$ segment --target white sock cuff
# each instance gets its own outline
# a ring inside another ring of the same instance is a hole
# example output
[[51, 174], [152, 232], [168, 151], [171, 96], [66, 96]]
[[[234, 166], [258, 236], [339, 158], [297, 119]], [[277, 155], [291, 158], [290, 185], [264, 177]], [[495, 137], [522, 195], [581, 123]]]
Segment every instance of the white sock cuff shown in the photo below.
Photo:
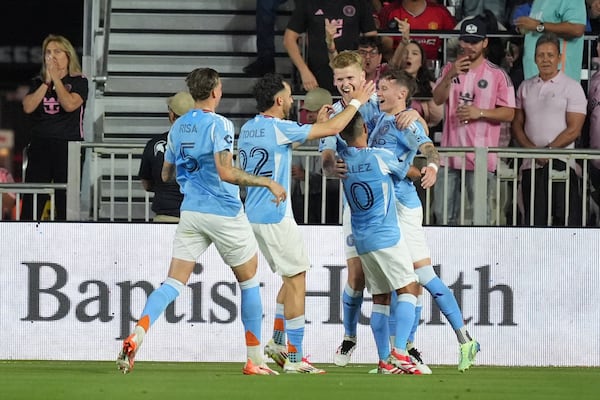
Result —
[[167, 277], [167, 278], [163, 283], [163, 284], [167, 284], [172, 287], [179, 293], [181, 293], [181, 291], [184, 287], [185, 285], [181, 282], [173, 278], [169, 277]]
[[372, 313], [374, 313], [376, 312], [384, 315], [389, 317], [390, 313], [390, 307], [389, 305], [377, 304], [373, 304], [372, 307]]
[[239, 285], [242, 290], [247, 289], [249, 289], [260, 285], [260, 282], [256, 273], [253, 277], [245, 281], [241, 282], [239, 282]]
[[423, 305], [423, 295], [418, 295], [417, 298], [416, 307], [422, 307]]
[[407, 293], [403, 293], [398, 295], [397, 300], [398, 303], [403, 302], [411, 303], [412, 304], [416, 306], [417, 301], [417, 297], [412, 294]]
[[363, 291], [356, 291], [349, 286], [347, 282], [344, 289], [344, 291], [348, 296], [352, 298], [356, 298], [363, 297]]
[[284, 313], [284, 304], [280, 303], [276, 303], [276, 309], [275, 311], [276, 315], [283, 315]]
[[433, 268], [433, 266], [429, 265], [427, 266], [426, 266], [415, 269], [415, 273], [416, 273], [418, 277], [419, 283], [423, 286], [427, 285], [429, 282], [437, 276]]
[[293, 329], [297, 329], [301, 328], [305, 326], [305, 315], [300, 315], [300, 316], [287, 320], [286, 321], [286, 330]]

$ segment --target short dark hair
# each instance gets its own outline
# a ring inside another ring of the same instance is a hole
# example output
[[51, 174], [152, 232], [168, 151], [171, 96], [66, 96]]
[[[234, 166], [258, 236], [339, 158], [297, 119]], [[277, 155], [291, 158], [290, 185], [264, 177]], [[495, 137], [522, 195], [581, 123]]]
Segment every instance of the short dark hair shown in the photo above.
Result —
[[349, 142], [353, 142], [357, 138], [363, 133], [364, 125], [364, 121], [360, 113], [356, 112], [350, 122], [341, 130], [340, 135], [345, 141]]
[[195, 101], [208, 99], [211, 93], [218, 85], [220, 77], [217, 71], [210, 68], [197, 68], [188, 74], [185, 81], [189, 89], [189, 91]]
[[364, 47], [368, 47], [377, 48], [378, 51], [381, 55], [383, 52], [383, 46], [382, 42], [381, 37], [377, 36], [360, 36], [358, 42], [358, 48]]
[[386, 70], [380, 77], [380, 79], [395, 80], [398, 84], [407, 88], [409, 93], [408, 94], [408, 98], [411, 98], [416, 92], [417, 88], [417, 84], [415, 79], [411, 75], [401, 68], [394, 67]]
[[539, 37], [536, 42], [534, 54], [536, 53], [539, 46], [543, 44], [550, 43], [555, 45], [559, 55], [560, 53], [560, 42], [558, 36], [554, 33], [550, 32], [546, 32]]
[[257, 109], [259, 112], [263, 112], [270, 108], [274, 105], [275, 95], [285, 89], [284, 80], [280, 74], [274, 73], [267, 73], [260, 79], [258, 81], [253, 88], [252, 92], [257, 104]]

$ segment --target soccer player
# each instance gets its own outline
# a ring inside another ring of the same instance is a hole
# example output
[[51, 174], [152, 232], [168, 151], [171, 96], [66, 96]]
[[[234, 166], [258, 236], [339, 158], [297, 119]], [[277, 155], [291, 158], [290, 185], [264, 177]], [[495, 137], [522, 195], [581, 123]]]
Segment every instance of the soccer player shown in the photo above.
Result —
[[[363, 293], [365, 286], [364, 275], [361, 262], [351, 241], [345, 240], [345, 249], [348, 275], [342, 298], [343, 308], [344, 339], [341, 345], [337, 348], [334, 360], [335, 364], [339, 366], [347, 365], [356, 346], [356, 335], [358, 320], [363, 299]], [[364, 82], [366, 74], [363, 68], [363, 59], [357, 51], [342, 51], [332, 59], [331, 63], [334, 73], [334, 83], [343, 99], [333, 105], [334, 113], [342, 111], [349, 102], [355, 88]], [[335, 137], [327, 137], [321, 140], [320, 147], [323, 169], [327, 175], [345, 178], [346, 168], [344, 162], [335, 154], [347, 145], [339, 136]], [[367, 103], [361, 106], [359, 110], [363, 120], [371, 120], [380, 114], [378, 99], [375, 93]], [[408, 111], [397, 116], [397, 125], [403, 128], [421, 116], [415, 111]], [[350, 213], [348, 209], [344, 207], [343, 220], [344, 237], [351, 239]]]
[[[305, 275], [310, 266], [300, 232], [294, 219], [290, 202], [284, 201], [278, 205], [271, 203], [268, 191], [262, 188], [249, 187], [244, 206], [261, 250], [273, 271], [281, 276], [283, 282], [277, 296], [273, 338], [265, 348], [265, 353], [280, 365], [286, 373], [299, 373], [318, 374], [326, 372], [313, 366], [304, 358], [302, 345], [305, 326]], [[309, 140], [337, 134], [350, 120], [362, 103], [366, 102], [374, 92], [374, 83], [364, 83], [354, 94], [354, 98], [344, 111], [329, 119], [330, 105], [320, 108], [317, 124], [301, 125], [287, 119], [294, 103], [290, 86], [279, 74], [267, 74], [257, 82], [253, 90], [259, 114], [242, 126], [238, 144], [241, 167], [247, 172], [271, 178], [282, 185], [289, 193], [291, 174], [292, 150], [294, 145]], [[286, 332], [288, 340], [287, 349], [285, 345]]]
[[[394, 175], [396, 179], [404, 179], [411, 165], [396, 158], [394, 154], [385, 149], [367, 148], [367, 132], [361, 117], [357, 116], [353, 122], [340, 133], [348, 145], [340, 154], [346, 164], [347, 172], [343, 187], [346, 200], [351, 211], [351, 224], [355, 247], [362, 263], [367, 289], [372, 294], [373, 302], [371, 317], [371, 326], [377, 348], [379, 361], [377, 372], [381, 374], [421, 374], [406, 350], [407, 339], [413, 324], [418, 290], [417, 277], [413, 269], [404, 234], [400, 229], [393, 188], [395, 183], [390, 175]], [[394, 346], [390, 352], [390, 292], [395, 292], [397, 296], [393, 309], [393, 313], [396, 320]], [[415, 168], [416, 177], [420, 172]]]
[[252, 175], [233, 166], [233, 148], [234, 128], [231, 121], [215, 113], [222, 96], [222, 84], [217, 72], [209, 68], [197, 68], [186, 77], [186, 83], [195, 102], [194, 108], [174, 122], [170, 130], [162, 173], [162, 180], [169, 181], [176, 177], [184, 196], [181, 208], [181, 213], [173, 244], [173, 254], [167, 278], [162, 285], [151, 293], [132, 334], [125, 339], [117, 361], [118, 368], [125, 374], [134, 368], [134, 358], [149, 328], [183, 289], [200, 256], [213, 242], [226, 264], [230, 266], [241, 288], [241, 314], [247, 351], [247, 361], [243, 369], [245, 375], [278, 375], [264, 363], [260, 348], [262, 308], [257, 271], [257, 243], [243, 208], [237, 185], [266, 187], [274, 196], [271, 200], [278, 206], [287, 196], [285, 189], [269, 177]]
[[[479, 343], [472, 338], [466, 328], [457, 301], [450, 290], [434, 271], [431, 260], [430, 252], [422, 225], [423, 215], [422, 206], [413, 182], [409, 179], [404, 179], [396, 183], [394, 188], [397, 201], [398, 216], [402, 232], [405, 237], [415, 271], [419, 278], [420, 288], [413, 328], [409, 337], [409, 352], [416, 360], [423, 373], [431, 373], [430, 369], [423, 363], [419, 353], [413, 344], [416, 330], [420, 321], [422, 306], [422, 287], [427, 288], [435, 302], [450, 323], [456, 334], [460, 348], [459, 371], [463, 372], [471, 366], [479, 349]], [[415, 121], [405, 129], [399, 130], [396, 125], [396, 115], [405, 112], [407, 102], [417, 88], [415, 80], [404, 70], [390, 69], [381, 76], [377, 92], [382, 113], [375, 119], [367, 122], [369, 133], [369, 146], [387, 148], [399, 159], [411, 164], [418, 151], [426, 157], [427, 163], [421, 170], [421, 186], [426, 190], [435, 184], [439, 161], [439, 154], [425, 132], [423, 125], [420, 121]]]

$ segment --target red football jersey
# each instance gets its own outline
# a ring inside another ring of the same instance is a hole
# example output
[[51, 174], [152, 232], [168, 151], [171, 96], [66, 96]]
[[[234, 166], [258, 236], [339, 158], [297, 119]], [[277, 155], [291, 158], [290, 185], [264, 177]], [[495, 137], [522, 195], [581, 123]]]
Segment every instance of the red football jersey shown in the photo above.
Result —
[[[405, 10], [400, 1], [389, 4], [381, 10], [379, 14], [380, 26], [382, 30], [388, 29], [388, 24], [396, 18], [407, 21], [410, 25], [411, 30], [453, 30], [456, 25], [456, 21], [445, 6], [428, 1], [425, 9], [421, 14], [416, 16]], [[441, 38], [411, 35], [411, 39], [415, 40], [421, 44], [425, 51], [427, 59], [438, 59], [438, 49], [441, 48], [442, 42]], [[396, 48], [402, 37], [398, 36], [394, 38], [394, 48]]]

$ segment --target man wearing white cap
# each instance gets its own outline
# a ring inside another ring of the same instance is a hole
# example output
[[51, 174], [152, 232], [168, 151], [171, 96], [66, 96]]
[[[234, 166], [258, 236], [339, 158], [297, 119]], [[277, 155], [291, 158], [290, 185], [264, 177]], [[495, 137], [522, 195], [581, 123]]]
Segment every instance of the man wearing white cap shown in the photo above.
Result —
[[[161, 178], [161, 172], [164, 159], [164, 154], [167, 142], [168, 131], [153, 138], [146, 145], [143, 153], [138, 175], [145, 190], [150, 192], [154, 192], [154, 196], [152, 202], [152, 210], [155, 214], [153, 222], [179, 222], [180, 207], [183, 196], [180, 191], [179, 185], [175, 181], [167, 182], [163, 182]], [[187, 113], [194, 105], [194, 101], [191, 95], [187, 92], [179, 92], [167, 100], [169, 122], [171, 124], [180, 116]]]
[[[462, 21], [459, 39], [459, 55], [455, 61], [446, 65], [433, 91], [433, 101], [439, 105], [444, 104], [445, 117], [441, 142], [441, 147], [498, 147], [502, 122], [511, 122], [514, 116], [515, 96], [512, 82], [506, 73], [498, 66], [487, 60], [485, 54], [488, 44], [486, 23], [480, 16]], [[442, 168], [438, 174], [438, 181], [434, 188], [434, 213], [437, 223], [454, 225], [459, 222], [461, 200], [460, 202], [461, 172], [463, 159], [459, 157], [451, 157], [446, 160], [442, 159]], [[469, 203], [473, 205], [474, 153], [467, 153], [465, 157], [466, 161], [466, 194]], [[494, 196], [494, 174], [496, 170], [497, 158], [495, 154], [488, 154], [488, 196]], [[445, 176], [444, 168], [448, 168], [447, 187], [444, 182]], [[447, 202], [447, 215], [443, 215], [444, 202]], [[491, 214], [488, 208], [488, 223]]]

